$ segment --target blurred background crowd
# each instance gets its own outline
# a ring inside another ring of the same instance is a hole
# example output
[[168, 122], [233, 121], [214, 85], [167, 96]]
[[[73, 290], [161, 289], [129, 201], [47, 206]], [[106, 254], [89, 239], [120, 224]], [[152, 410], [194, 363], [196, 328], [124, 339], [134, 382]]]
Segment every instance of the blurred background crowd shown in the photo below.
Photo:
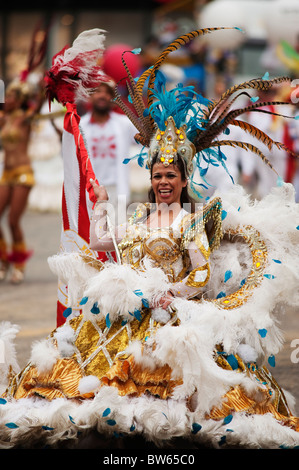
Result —
[[[199, 93], [210, 99], [216, 99], [227, 87], [248, 79], [262, 77], [267, 72], [270, 78], [285, 75], [293, 78], [292, 84], [275, 89], [265, 96], [259, 95], [260, 100], [278, 100], [292, 102], [294, 106], [280, 107], [278, 111], [288, 115], [299, 114], [296, 82], [299, 71], [299, 4], [298, 0], [157, 0], [121, 3], [98, 2], [94, 5], [82, 2], [71, 6], [66, 1], [59, 6], [48, 4], [46, 9], [41, 2], [28, 8], [10, 10], [8, 5], [0, 14], [0, 75], [1, 81], [0, 97], [4, 107], [5, 91], [9, 84], [26, 68], [33, 35], [36, 43], [42, 44], [47, 34], [47, 42], [44, 59], [28, 79], [34, 88], [40, 86], [44, 72], [51, 67], [52, 57], [67, 44], [71, 45], [78, 34], [87, 29], [100, 28], [106, 31], [105, 52], [103, 58], [103, 67], [116, 83], [125, 75], [120, 60], [121, 51], [141, 47], [141, 53], [127, 58], [132, 73], [137, 76], [152, 63], [162, 50], [173, 40], [180, 35], [201, 27], [236, 26], [242, 30], [219, 32], [192, 41], [189, 45], [170, 55], [162, 69], [171, 86], [192, 84]], [[52, 117], [36, 119], [30, 132], [29, 153], [35, 177], [35, 183], [29, 195], [29, 208], [42, 211], [60, 211], [63, 170], [61, 155], [61, 133], [64, 109], [57, 103], [51, 107]], [[243, 185], [253, 197], [262, 198], [276, 183], [277, 175], [260, 162], [258, 158], [241, 149], [230, 149], [226, 151], [228, 169], [234, 181]], [[275, 140], [283, 142], [296, 152], [299, 148], [299, 121], [282, 119], [274, 115], [255, 113], [252, 123], [266, 132]], [[299, 168], [295, 158], [283, 150], [274, 150], [267, 154], [283, 180], [294, 184], [299, 202]], [[149, 182], [147, 173], [134, 159], [128, 166], [127, 176], [131, 201], [145, 199]], [[222, 190], [229, 189], [232, 182], [222, 168], [215, 168], [208, 179], [209, 185], [203, 192], [203, 197], [209, 197], [216, 187]], [[78, 109], [82, 116], [90, 111], [91, 103], [78, 103]], [[40, 104], [39, 115], [46, 115], [50, 112], [46, 99]], [[4, 150], [0, 140], [0, 175], [3, 170]], [[136, 149], [133, 143], [127, 157], [134, 155]], [[234, 129], [228, 137], [239, 139]], [[125, 92], [120, 82], [121, 93]]]

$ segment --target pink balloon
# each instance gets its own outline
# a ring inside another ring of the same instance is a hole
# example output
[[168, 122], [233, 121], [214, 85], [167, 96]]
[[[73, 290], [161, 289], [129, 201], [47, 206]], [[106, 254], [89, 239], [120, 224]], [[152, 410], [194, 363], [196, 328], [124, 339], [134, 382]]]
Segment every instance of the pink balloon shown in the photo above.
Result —
[[[132, 46], [125, 44], [118, 44], [107, 48], [103, 55], [103, 61], [102, 65], [104, 72], [112, 78], [117, 82], [126, 77], [127, 73], [122, 63], [121, 57], [123, 52], [132, 50]], [[124, 55], [124, 59], [133, 77], [137, 76], [140, 68], [140, 61], [138, 55], [128, 52]], [[124, 80], [120, 85], [125, 84]]]

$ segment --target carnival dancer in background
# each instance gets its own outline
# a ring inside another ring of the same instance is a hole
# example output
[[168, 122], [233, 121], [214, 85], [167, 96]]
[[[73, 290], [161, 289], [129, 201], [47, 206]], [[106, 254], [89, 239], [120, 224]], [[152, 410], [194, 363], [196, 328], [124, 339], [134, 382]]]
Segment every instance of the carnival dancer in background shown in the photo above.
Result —
[[42, 94], [40, 89], [35, 103], [33, 100], [32, 92], [27, 82], [16, 80], [7, 87], [5, 98], [4, 108], [0, 116], [0, 136], [4, 154], [4, 167], [0, 182], [0, 219], [8, 209], [8, 223], [12, 240], [12, 248], [11, 253], [6, 243], [3, 231], [0, 227], [0, 280], [4, 280], [11, 264], [12, 270], [10, 280], [13, 284], [17, 284], [23, 281], [26, 263], [32, 252], [28, 250], [21, 225], [21, 220], [26, 208], [30, 191], [34, 184], [34, 176], [28, 150], [33, 116], [38, 112], [41, 105]]
[[4, 155], [4, 162], [2, 175], [0, 179], [0, 222], [6, 210], [8, 210], [8, 223], [11, 235], [12, 249], [10, 250], [5, 239], [3, 231], [0, 226], [0, 282], [6, 278], [10, 265], [12, 266], [10, 281], [15, 284], [21, 283], [24, 279], [25, 265], [32, 252], [28, 250], [21, 225], [21, 220], [26, 208], [30, 191], [35, 181], [29, 154], [30, 136], [34, 117], [40, 110], [44, 97], [44, 92], [38, 77], [33, 80], [32, 73], [42, 62], [46, 51], [49, 27], [49, 22], [45, 29], [43, 40], [40, 42], [36, 39], [41, 28], [39, 23], [33, 33], [26, 67], [15, 80], [10, 83], [6, 89], [4, 108], [0, 113], [0, 137]]

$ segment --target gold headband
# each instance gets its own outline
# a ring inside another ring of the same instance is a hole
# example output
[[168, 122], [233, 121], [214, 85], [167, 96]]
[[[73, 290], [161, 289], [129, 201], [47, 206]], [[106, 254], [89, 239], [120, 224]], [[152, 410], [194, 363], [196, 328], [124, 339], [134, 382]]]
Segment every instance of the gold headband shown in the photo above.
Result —
[[157, 159], [166, 166], [172, 163], [176, 163], [180, 157], [182, 159], [185, 165], [186, 172], [188, 176], [193, 172], [193, 166], [192, 161], [195, 154], [195, 148], [191, 141], [186, 137], [186, 125], [184, 125], [178, 129], [175, 124], [174, 119], [170, 116], [165, 123], [165, 131], [157, 130], [152, 140], [149, 151], [148, 166], [150, 168], [153, 161]]

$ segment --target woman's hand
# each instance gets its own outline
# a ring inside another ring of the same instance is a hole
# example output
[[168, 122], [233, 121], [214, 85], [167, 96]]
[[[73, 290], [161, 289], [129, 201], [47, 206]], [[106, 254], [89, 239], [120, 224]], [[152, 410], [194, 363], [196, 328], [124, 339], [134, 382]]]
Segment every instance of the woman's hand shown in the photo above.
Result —
[[105, 187], [103, 185], [99, 185], [92, 179], [90, 179], [90, 182], [93, 188], [95, 194], [98, 200], [103, 201], [108, 201], [109, 197]]
[[0, 128], [4, 126], [5, 122], [5, 114], [3, 110], [0, 110]]
[[173, 302], [174, 298], [173, 294], [170, 292], [168, 292], [165, 296], [161, 297], [157, 303], [154, 307], [159, 307], [166, 310], [172, 302]]

